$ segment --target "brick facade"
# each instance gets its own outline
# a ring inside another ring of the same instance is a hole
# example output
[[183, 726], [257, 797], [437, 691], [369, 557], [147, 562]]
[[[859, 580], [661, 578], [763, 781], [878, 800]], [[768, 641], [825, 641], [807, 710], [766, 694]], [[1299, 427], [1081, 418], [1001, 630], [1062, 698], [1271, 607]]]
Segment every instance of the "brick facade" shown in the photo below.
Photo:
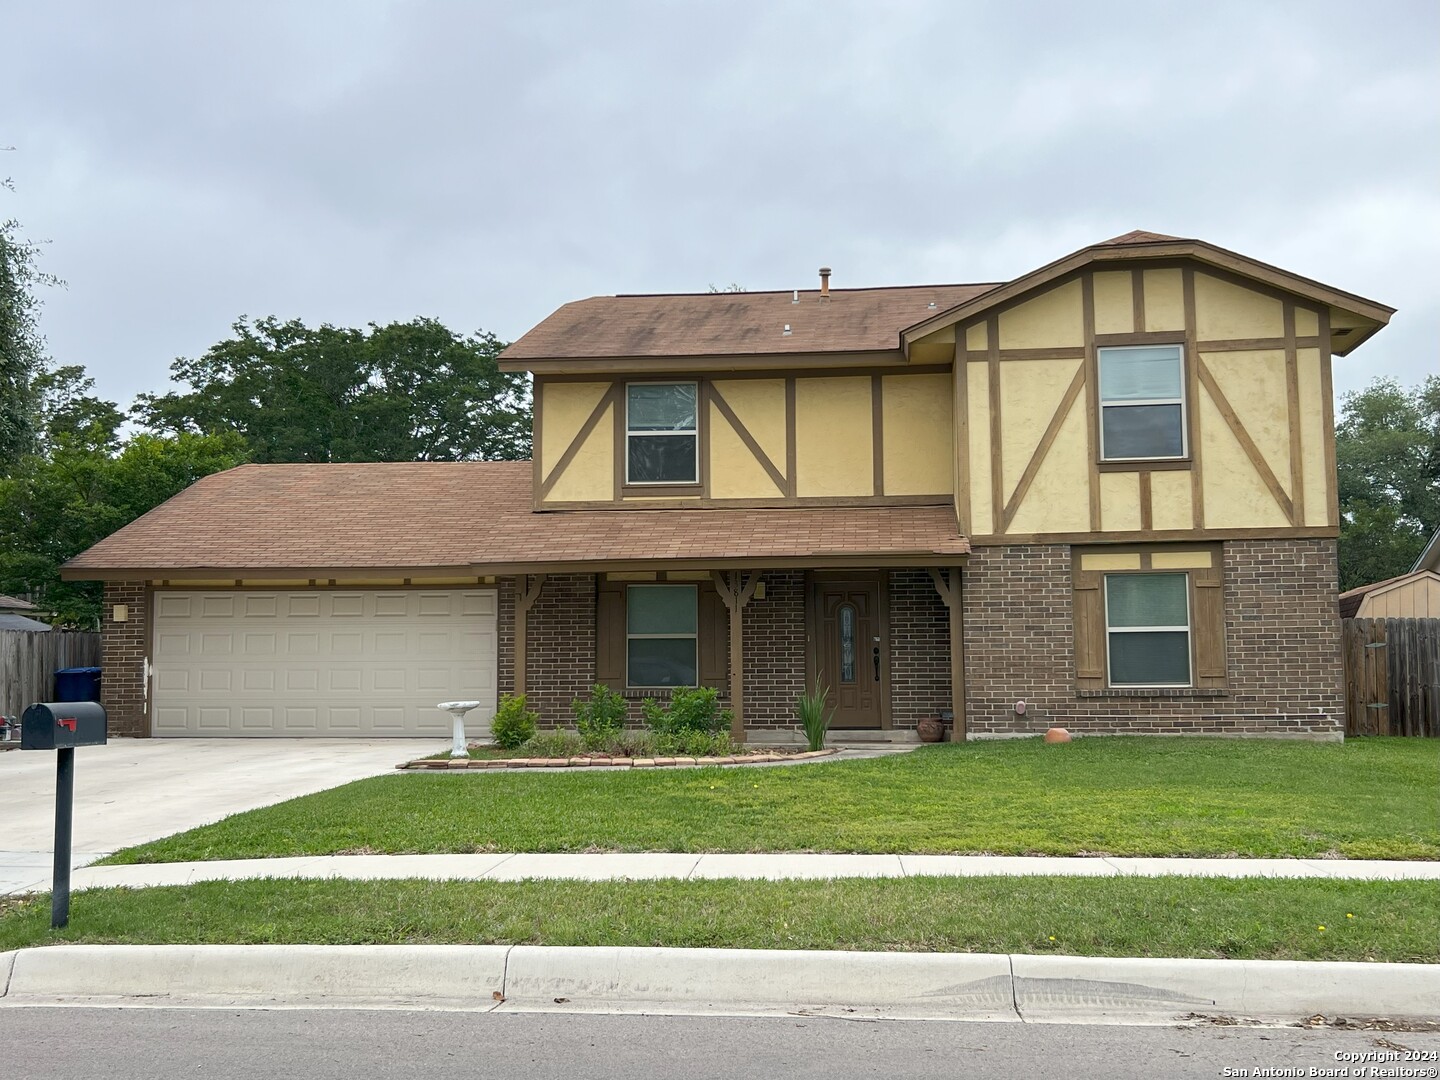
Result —
[[[146, 713], [145, 663], [149, 640], [148, 590], [144, 582], [106, 582], [104, 586], [101, 649], [101, 700], [107, 711], [108, 735], [113, 736], [147, 737], [151, 734]], [[118, 623], [111, 618], [116, 604], [127, 605], [127, 621]]]
[[893, 728], [914, 728], [921, 719], [937, 716], [952, 705], [951, 690], [949, 612], [925, 569], [892, 570], [889, 575], [890, 647], [891, 672], [889, 681]]
[[[1257, 734], [1341, 738], [1343, 731], [1336, 541], [1320, 539], [1227, 540], [1223, 546], [1227, 686], [1219, 690], [1121, 690], [1084, 693], [1076, 690], [1071, 617], [1071, 553], [1068, 544], [978, 547], [963, 575], [967, 707], [970, 736], [1036, 733], [1056, 724], [1078, 733]], [[1023, 699], [1027, 715], [1017, 716], [1013, 706]]]
[[744, 695], [747, 727], [782, 728], [799, 727], [795, 711], [796, 699], [805, 689], [806, 666], [805, 647], [805, 582], [803, 571], [776, 571], [763, 574], [766, 591], [765, 599], [752, 599], [744, 609]]

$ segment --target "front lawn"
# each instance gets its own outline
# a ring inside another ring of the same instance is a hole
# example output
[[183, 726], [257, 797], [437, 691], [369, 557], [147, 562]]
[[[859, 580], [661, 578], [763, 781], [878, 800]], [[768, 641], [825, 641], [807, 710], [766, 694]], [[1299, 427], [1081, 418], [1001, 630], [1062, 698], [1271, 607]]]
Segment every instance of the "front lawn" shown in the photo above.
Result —
[[270, 881], [211, 882], [182, 887], [94, 890], [74, 894], [70, 927], [50, 932], [48, 896], [18, 902], [0, 918], [0, 951], [61, 942], [126, 943], [510, 944], [872, 950], [1414, 962], [1440, 962], [1440, 893], [1431, 882], [1169, 878], [917, 878], [885, 880], [580, 882]]
[[180, 861], [356, 852], [604, 851], [1105, 854], [1144, 856], [1325, 856], [1416, 859], [1440, 858], [1440, 740], [1361, 738], [1342, 744], [1186, 738], [1085, 738], [1058, 747], [1022, 740], [940, 745], [879, 759], [782, 767], [531, 774], [512, 772], [469, 774], [409, 773], [368, 779], [251, 812], [118, 853], [110, 862]]

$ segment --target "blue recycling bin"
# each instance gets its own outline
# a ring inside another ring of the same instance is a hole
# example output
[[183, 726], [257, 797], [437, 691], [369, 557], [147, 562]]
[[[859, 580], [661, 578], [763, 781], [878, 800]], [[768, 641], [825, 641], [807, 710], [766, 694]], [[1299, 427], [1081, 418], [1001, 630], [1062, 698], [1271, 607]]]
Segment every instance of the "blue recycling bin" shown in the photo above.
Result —
[[55, 675], [55, 700], [63, 702], [85, 701], [100, 701], [100, 687], [101, 667], [76, 667], [56, 670]]

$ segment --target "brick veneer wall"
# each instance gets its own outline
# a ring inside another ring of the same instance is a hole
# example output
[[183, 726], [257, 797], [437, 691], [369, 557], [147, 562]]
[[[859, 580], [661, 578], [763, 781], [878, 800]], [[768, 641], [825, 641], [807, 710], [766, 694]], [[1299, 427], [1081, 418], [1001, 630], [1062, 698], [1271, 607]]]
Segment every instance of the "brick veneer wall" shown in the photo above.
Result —
[[892, 728], [913, 728], [922, 719], [935, 716], [952, 705], [949, 648], [949, 613], [926, 569], [892, 570], [889, 575], [890, 606], [890, 636]]
[[[1024, 545], [976, 548], [963, 577], [967, 711], [971, 736], [1039, 732], [1054, 724], [1082, 733], [1164, 733], [1278, 735], [1342, 738], [1344, 720], [1337, 593], [1337, 552], [1335, 540], [1313, 539], [1230, 540], [1223, 544], [1224, 590], [1228, 676], [1224, 690], [1101, 691], [1082, 694], [1075, 686], [1071, 616], [1071, 554], [1068, 545]], [[1025, 717], [1014, 714], [1016, 700], [1028, 703]]]
[[[148, 737], [151, 733], [146, 713], [145, 660], [149, 644], [147, 589], [143, 582], [108, 582], [104, 585], [101, 648], [101, 700], [107, 711], [108, 734], [112, 736]], [[128, 621], [117, 623], [110, 617], [116, 604], [125, 604], [128, 609]]]
[[805, 652], [805, 587], [803, 571], [776, 571], [763, 574], [767, 594], [763, 600], [752, 599], [744, 609], [744, 690], [747, 727], [786, 728], [799, 726], [795, 711], [796, 698], [805, 690], [806, 663]]
[[[527, 706], [539, 713], [544, 726], [564, 726], [573, 722], [571, 704], [574, 698], [588, 696], [595, 672], [596, 579], [594, 575], [550, 575], [527, 616]], [[512, 615], [510, 651], [513, 666], [513, 619]]]
[[515, 610], [517, 591], [517, 578], [502, 578], [497, 581], [497, 698], [514, 692], [515, 630]]

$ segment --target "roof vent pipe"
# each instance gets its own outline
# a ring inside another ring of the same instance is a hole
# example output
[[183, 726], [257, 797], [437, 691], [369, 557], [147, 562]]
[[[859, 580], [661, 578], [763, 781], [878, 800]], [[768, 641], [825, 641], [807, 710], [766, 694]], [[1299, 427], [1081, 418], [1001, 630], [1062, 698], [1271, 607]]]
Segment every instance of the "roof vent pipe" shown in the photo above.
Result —
[[792, 304], [798, 304], [799, 300], [798, 289], [793, 290]]
[[830, 267], [821, 267], [819, 270], [820, 282], [820, 300], [828, 300], [830, 295], [829, 280], [832, 272]]

